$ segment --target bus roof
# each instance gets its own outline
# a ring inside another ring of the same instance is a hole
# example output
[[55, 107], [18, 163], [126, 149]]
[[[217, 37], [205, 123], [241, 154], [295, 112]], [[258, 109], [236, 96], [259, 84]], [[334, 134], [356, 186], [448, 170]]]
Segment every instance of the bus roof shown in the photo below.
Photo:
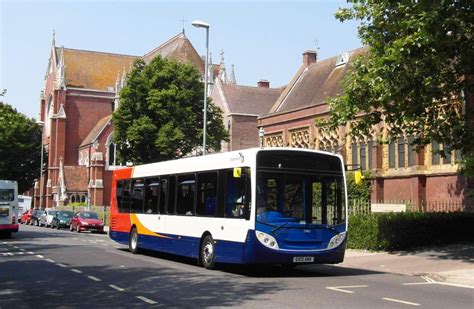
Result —
[[323, 151], [307, 149], [286, 148], [282, 147], [270, 147], [266, 148], [253, 148], [242, 150], [227, 152], [210, 154], [203, 156], [190, 157], [173, 160], [134, 166], [113, 172], [115, 179], [129, 178], [128, 175], [132, 178], [145, 177], [157, 175], [175, 174], [198, 171], [203, 171], [237, 167], [252, 166], [255, 164], [255, 159], [258, 152], [263, 151], [281, 151], [306, 152], [324, 154], [331, 156], [339, 157], [342, 162], [342, 157], [338, 154]]

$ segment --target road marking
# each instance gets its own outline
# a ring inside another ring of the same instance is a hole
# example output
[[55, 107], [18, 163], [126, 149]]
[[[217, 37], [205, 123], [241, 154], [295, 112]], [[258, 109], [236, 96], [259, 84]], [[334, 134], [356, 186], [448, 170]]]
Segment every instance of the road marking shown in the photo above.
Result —
[[119, 249], [123, 247], [121, 246], [114, 246], [114, 248], [118, 248]]
[[107, 246], [109, 245], [105, 243], [101, 243], [101, 245], [106, 246]]
[[76, 269], [70, 269], [72, 272], [79, 273], [79, 274], [84, 273], [80, 270]]
[[26, 253], [33, 255], [36, 253], [30, 251]]
[[369, 286], [367, 285], [355, 285], [353, 286], [344, 286], [330, 287], [326, 287], [326, 289], [328, 289], [332, 290], [347, 293], [351, 293], [349, 294], [356, 293], [353, 291], [345, 290], [345, 288], [364, 288]]
[[87, 276], [88, 278], [94, 281], [98, 282], [102, 281], [102, 280], [96, 277], [92, 276]]
[[124, 289], [112, 284], [111, 284], [108, 286], [120, 292], [124, 291], [126, 289]]
[[417, 282], [415, 283], [404, 283], [402, 284], [406, 286], [417, 285], [431, 285], [436, 283], [430, 282]]
[[55, 264], [61, 267], [65, 268], [69, 267], [68, 266], [64, 264], [60, 263]]
[[143, 296], [137, 296], [135, 297], [149, 304], [157, 304], [157, 302], [147, 298]]
[[427, 276], [421, 276], [421, 278], [430, 283], [435, 283], [436, 281], [431, 278]]
[[87, 240], [81, 239], [81, 241], [86, 242], [87, 242]]
[[55, 263], [55, 261], [51, 259], [45, 259], [45, 261], [47, 261], [51, 263]]
[[72, 239], [78, 240], [80, 240], [76, 237], [75, 237]]
[[25, 249], [21, 248], [18, 250], [23, 251], [27, 251]]
[[43, 259], [45, 257], [41, 255], [36, 255], [36, 257]]
[[400, 303], [408, 305], [416, 306], [420, 306], [420, 304], [406, 301], [400, 300], [389, 298], [383, 298], [381, 299], [386, 300], [388, 301]]
[[93, 240], [89, 240], [89, 242], [96, 244], [98, 244]]
[[18, 249], [20, 248], [14, 245], [12, 246], [16, 249]]
[[474, 286], [464, 285], [452, 283], [444, 282], [435, 282], [435, 284], [448, 286], [459, 287], [463, 288], [474, 289]]

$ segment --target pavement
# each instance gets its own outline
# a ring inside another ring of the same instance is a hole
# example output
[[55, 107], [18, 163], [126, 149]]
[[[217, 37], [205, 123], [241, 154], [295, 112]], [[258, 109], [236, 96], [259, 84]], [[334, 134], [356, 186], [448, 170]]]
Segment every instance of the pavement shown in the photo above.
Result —
[[422, 276], [426, 281], [443, 284], [458, 285], [465, 287], [474, 288], [474, 244], [465, 243], [453, 245], [434, 247], [429, 247], [410, 251], [386, 252], [372, 252], [361, 250], [348, 249], [346, 252], [345, 261], [339, 266], [382, 272], [399, 274], [417, 276]]

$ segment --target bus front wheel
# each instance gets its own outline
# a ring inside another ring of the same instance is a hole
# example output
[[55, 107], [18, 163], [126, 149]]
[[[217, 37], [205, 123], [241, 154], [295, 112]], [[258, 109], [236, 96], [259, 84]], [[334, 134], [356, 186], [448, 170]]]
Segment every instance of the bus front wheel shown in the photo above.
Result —
[[201, 246], [200, 255], [200, 259], [203, 266], [207, 269], [213, 269], [214, 265], [215, 250], [214, 241], [211, 235], [207, 235], [204, 239]]
[[135, 254], [139, 253], [138, 240], [137, 228], [133, 227], [130, 233], [129, 244], [129, 251]]

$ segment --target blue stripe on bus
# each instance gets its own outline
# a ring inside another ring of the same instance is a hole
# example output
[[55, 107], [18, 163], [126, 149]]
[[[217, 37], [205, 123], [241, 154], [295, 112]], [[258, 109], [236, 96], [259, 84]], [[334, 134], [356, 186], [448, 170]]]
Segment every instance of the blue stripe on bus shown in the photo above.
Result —
[[[298, 256], [305, 257], [314, 257], [314, 263], [339, 263], [343, 261], [345, 248], [345, 240], [341, 245], [334, 249], [321, 251], [309, 250], [302, 252], [281, 251], [268, 248], [261, 244], [257, 239], [254, 230], [249, 230], [246, 239], [245, 243], [220, 240], [216, 240], [215, 247], [216, 256], [214, 261], [222, 263], [245, 264], [257, 264], [261, 263], [272, 264], [289, 264], [293, 263], [293, 258]], [[175, 235], [167, 235], [171, 238], [165, 238], [139, 234], [138, 239], [140, 248], [194, 258], [198, 258], [200, 242], [201, 238]], [[110, 238], [122, 244], [128, 245], [129, 239], [129, 233], [110, 231]]]

